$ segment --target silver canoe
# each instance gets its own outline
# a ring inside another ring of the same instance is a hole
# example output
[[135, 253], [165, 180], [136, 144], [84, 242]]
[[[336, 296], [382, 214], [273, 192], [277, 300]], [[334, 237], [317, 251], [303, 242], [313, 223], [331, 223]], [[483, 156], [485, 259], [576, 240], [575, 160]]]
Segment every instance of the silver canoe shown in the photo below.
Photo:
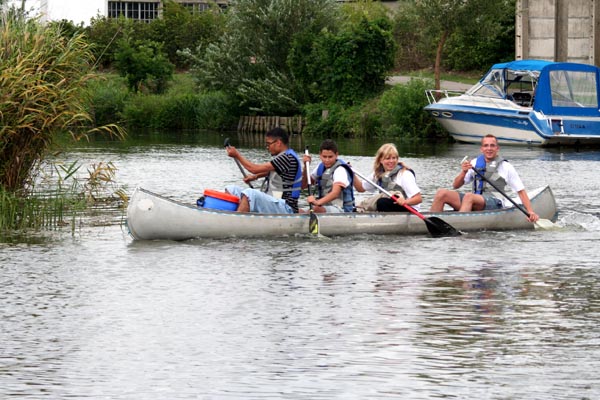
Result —
[[[132, 238], [139, 240], [183, 240], [195, 238], [253, 237], [259, 238], [304, 235], [309, 235], [309, 214], [270, 214], [240, 213], [203, 208], [170, 199], [138, 187], [131, 196], [127, 210], [127, 225]], [[320, 233], [326, 236], [335, 236], [359, 234], [403, 234], [407, 235], [428, 234], [428, 230], [424, 221], [410, 213], [342, 213], [338, 214], [318, 214]], [[455, 212], [423, 213], [425, 217], [439, 217], [459, 231], [506, 230], [534, 229], [534, 225], [528, 222], [523, 213], [514, 207], [499, 210], [462, 213]], [[541, 219], [556, 220], [557, 210], [555, 199], [550, 187], [546, 186], [530, 192], [532, 206]]]

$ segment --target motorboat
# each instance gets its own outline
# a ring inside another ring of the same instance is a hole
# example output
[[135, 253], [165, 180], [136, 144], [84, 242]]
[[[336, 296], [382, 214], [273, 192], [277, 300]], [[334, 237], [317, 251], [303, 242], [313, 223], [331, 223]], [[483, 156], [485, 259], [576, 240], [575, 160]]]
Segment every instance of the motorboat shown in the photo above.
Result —
[[429, 104], [424, 108], [456, 141], [478, 144], [487, 133], [497, 137], [500, 144], [539, 146], [580, 146], [600, 144], [600, 111], [599, 107], [600, 69], [593, 65], [565, 62], [552, 62], [540, 60], [517, 60], [509, 62], [495, 64], [475, 85], [465, 92], [442, 90], [427, 90], [426, 94]]

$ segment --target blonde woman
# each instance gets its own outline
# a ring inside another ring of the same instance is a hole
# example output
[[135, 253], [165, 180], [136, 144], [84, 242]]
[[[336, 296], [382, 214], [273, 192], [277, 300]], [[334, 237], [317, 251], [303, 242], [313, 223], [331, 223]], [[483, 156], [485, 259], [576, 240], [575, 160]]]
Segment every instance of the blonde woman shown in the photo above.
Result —
[[[372, 172], [370, 180], [376, 183], [384, 189], [397, 195], [398, 199], [395, 201], [388, 197], [382, 194], [376, 195], [363, 201], [358, 207], [368, 211], [395, 212], [403, 212], [408, 211], [403, 205], [408, 205], [419, 211], [422, 200], [421, 191], [416, 182], [415, 175], [412, 169], [402, 162], [399, 161], [399, 154], [395, 145], [390, 142], [381, 146], [376, 153]], [[365, 180], [356, 177], [354, 181], [354, 187], [359, 192], [376, 192], [378, 189]]]

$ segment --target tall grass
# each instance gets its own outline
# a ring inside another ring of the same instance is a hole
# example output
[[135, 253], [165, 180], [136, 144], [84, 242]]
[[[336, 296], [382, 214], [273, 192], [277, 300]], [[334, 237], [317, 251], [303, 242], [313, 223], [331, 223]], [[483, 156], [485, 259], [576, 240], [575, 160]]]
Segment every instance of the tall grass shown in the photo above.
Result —
[[87, 110], [83, 89], [87, 80], [92, 76], [93, 59], [89, 44], [82, 35], [62, 37], [60, 24], [42, 25], [15, 15], [1, 14], [0, 19], [0, 61], [0, 114], [0, 185], [6, 192], [16, 192], [29, 186], [38, 164], [48, 153], [58, 132], [68, 132], [77, 141], [92, 131], [97, 130], [120, 136], [125, 134], [118, 126], [112, 125], [91, 129], [91, 118]]
[[34, 229], [51, 228], [69, 225], [74, 229], [77, 216], [85, 209], [86, 203], [81, 197], [76, 196], [71, 192], [65, 192], [57, 190], [53, 193], [41, 194], [30, 196], [26, 198], [13, 192], [8, 192], [0, 188], [0, 204], [2, 211], [0, 214], [0, 231], [19, 230], [34, 228]]

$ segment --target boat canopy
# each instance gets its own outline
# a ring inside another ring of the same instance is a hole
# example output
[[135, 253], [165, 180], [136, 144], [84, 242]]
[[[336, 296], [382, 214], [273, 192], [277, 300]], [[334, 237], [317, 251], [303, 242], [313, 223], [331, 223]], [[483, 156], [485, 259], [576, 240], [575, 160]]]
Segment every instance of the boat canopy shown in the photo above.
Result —
[[510, 62], [494, 64], [491, 68], [475, 86], [469, 90], [468, 94], [479, 96], [493, 97], [512, 100], [519, 105], [529, 107], [548, 115], [568, 115], [599, 116], [599, 68], [592, 65], [573, 63], [563, 63], [538, 60], [518, 60]]

